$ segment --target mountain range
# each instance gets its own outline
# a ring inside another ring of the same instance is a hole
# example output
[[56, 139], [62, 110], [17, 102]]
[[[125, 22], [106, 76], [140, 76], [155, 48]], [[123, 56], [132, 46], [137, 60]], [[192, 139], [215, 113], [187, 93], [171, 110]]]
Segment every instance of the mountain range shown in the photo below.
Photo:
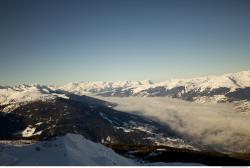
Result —
[[[13, 87], [4, 86], [0, 86], [0, 104], [8, 103], [12, 98], [14, 102], [18, 99], [27, 91], [26, 99], [30, 96], [29, 93], [35, 91], [36, 93], [40, 91], [45, 94], [48, 93], [48, 89], [51, 90], [59, 90], [79, 95], [96, 96], [107, 96], [126, 97], [131, 96], [154, 97], [161, 97], [166, 96], [175, 98], [179, 98], [190, 101], [201, 102], [221, 102], [245, 100], [250, 100], [250, 71], [243, 71], [235, 73], [231, 73], [219, 76], [212, 76], [195, 78], [187, 79], [172, 79], [167, 81], [155, 83], [149, 80], [139, 81], [129, 81], [107, 82], [102, 81], [88, 82], [90, 81], [84, 82], [69, 83], [65, 85], [54, 86], [32, 85], [20, 85]], [[23, 94], [19, 94], [20, 91]]]
[[235, 73], [231, 73], [219, 76], [212, 76], [196, 78], [188, 79], [174, 79], [162, 82], [154, 83], [149, 80], [141, 81], [133, 82], [135, 81], [113, 82], [86, 82], [70, 83], [62, 86], [58, 86], [55, 88], [74, 93], [80, 95], [87, 95], [110, 96], [126, 97], [129, 96], [146, 96], [150, 97], [167, 96], [175, 98], [179, 98], [190, 101], [203, 102], [221, 102], [243, 100], [250, 100], [250, 71], [243, 71]]
[[[204, 146], [187, 141], [184, 137], [167, 125], [153, 119], [134, 114], [127, 112], [115, 110], [116, 104], [95, 98], [96, 96], [125, 97], [169, 97], [204, 103], [209, 102], [221, 103], [224, 102], [232, 102], [240, 104], [240, 109], [244, 111], [249, 110], [250, 90], [250, 71], [243, 71], [241, 72], [228, 74], [220, 76], [216, 76], [188, 79], [178, 79], [157, 83], [150, 81], [141, 81], [135, 82], [131, 81], [119, 82], [85, 82], [71, 83], [59, 86], [31, 85], [21, 85], [12, 87], [4, 86], [0, 86], [0, 138], [1, 142], [26, 140], [38, 142], [45, 141], [50, 141], [57, 137], [62, 137], [70, 133], [76, 134], [80, 135], [94, 143], [98, 143], [111, 148], [124, 156], [132, 158], [136, 157], [147, 161], [151, 160], [166, 161], [165, 154], [179, 156], [180, 152], [188, 159], [184, 162], [192, 162], [194, 157], [202, 156], [203, 160], [198, 162], [204, 164], [210, 164], [219, 157], [223, 160], [222, 165], [228, 161], [233, 162], [231, 156], [216, 153], [208, 154], [203, 152], [208, 150]], [[7, 155], [1, 155], [0, 161], [4, 161], [9, 164]], [[158, 149], [168, 152], [161, 152], [152, 157], [152, 153], [156, 153]], [[239, 159], [236, 163], [242, 163]], [[76, 166], [80, 162], [74, 162]], [[3, 151], [5, 151], [5, 146], [3, 146]], [[67, 136], [66, 140], [71, 139]], [[181, 160], [173, 160], [177, 162]]]

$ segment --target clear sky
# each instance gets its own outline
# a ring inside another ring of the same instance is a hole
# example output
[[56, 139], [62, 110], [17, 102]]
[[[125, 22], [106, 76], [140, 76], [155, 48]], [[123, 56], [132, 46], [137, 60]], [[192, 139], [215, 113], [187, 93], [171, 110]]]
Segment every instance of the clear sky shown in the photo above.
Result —
[[56, 84], [79, 81], [90, 81], [101, 80], [106, 81], [151, 79], [155, 81], [161, 81], [173, 78], [183, 78], [207, 75], [214, 75], [250, 69], [250, 0], [245, 0], [0, 0], [0, 85], [13, 85], [25, 83]]

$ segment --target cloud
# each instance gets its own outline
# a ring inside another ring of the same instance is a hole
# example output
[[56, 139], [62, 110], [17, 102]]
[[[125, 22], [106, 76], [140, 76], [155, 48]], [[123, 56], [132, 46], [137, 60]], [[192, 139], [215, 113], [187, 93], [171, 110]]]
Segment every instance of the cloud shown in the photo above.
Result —
[[149, 117], [152, 119], [156, 120], [168, 125], [174, 130], [183, 136], [183, 138], [197, 145], [198, 144], [208, 148], [222, 151], [239, 152], [250, 152], [250, 115], [240, 113], [235, 111], [232, 104], [227, 103], [223, 104], [201, 104], [168, 98], [131, 97], [129, 98], [113, 98], [107, 97], [102, 99], [107, 101], [114, 102], [119, 105], [114, 108], [121, 111], [130, 112]]

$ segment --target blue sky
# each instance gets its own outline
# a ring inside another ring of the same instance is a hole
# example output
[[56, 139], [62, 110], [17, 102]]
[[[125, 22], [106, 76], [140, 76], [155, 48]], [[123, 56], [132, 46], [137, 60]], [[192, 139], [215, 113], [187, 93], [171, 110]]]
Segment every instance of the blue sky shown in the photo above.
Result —
[[35, 0], [2, 0], [0, 4], [0, 85], [13, 85], [25, 83], [58, 84], [77, 81], [89, 81], [102, 80], [106, 81], [150, 79], [156, 81], [161, 81], [173, 78], [183, 78], [207, 75], [214, 75], [250, 69], [250, 0], [244, 0]]

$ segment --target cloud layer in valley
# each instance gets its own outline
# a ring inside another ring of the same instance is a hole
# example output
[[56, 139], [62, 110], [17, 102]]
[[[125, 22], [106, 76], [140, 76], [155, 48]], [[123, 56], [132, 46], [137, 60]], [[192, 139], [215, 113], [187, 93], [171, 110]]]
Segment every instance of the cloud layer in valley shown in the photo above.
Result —
[[145, 97], [139, 98], [140, 97], [124, 98], [102, 98], [107, 101], [114, 102], [118, 104], [115, 109], [122, 111], [137, 113], [137, 114], [149, 117], [152, 119], [160, 121], [165, 124], [166, 124], [179, 133], [187, 140], [195, 144], [201, 144], [204, 146], [214, 149], [223, 151], [246, 152], [250, 152], [250, 115], [240, 113], [235, 111], [232, 104], [201, 104], [168, 98], [149, 98]]

